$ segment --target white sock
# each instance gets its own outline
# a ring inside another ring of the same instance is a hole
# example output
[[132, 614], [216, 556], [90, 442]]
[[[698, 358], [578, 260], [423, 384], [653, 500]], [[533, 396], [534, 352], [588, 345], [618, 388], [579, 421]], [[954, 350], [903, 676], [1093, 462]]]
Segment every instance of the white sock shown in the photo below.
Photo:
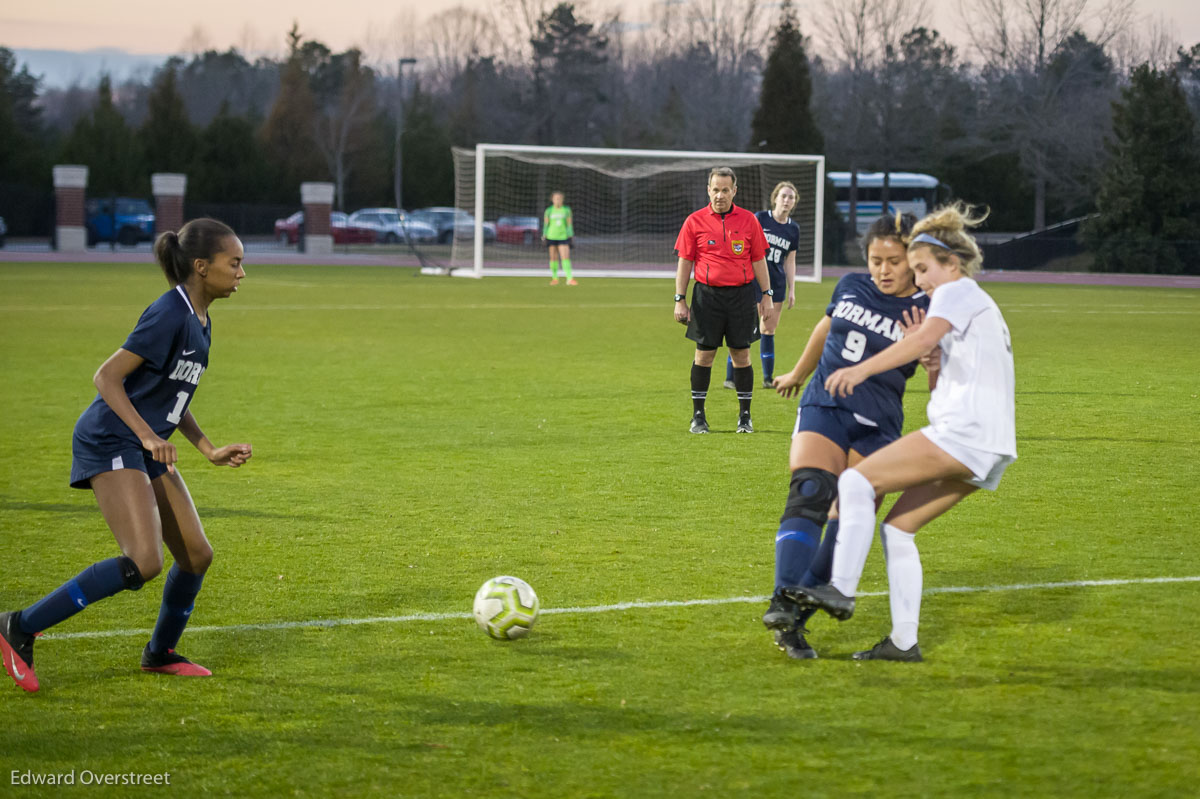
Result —
[[898, 649], [907, 650], [916, 644], [923, 583], [923, 572], [915, 539], [915, 534], [907, 533], [892, 525], [885, 523], [881, 526], [889, 586], [889, 595], [892, 623], [891, 640]]
[[850, 597], [854, 597], [871, 544], [875, 527], [875, 492], [869, 481], [860, 473], [851, 468], [842, 472], [838, 482], [838, 504], [840, 521], [833, 558], [831, 584], [843, 594]]

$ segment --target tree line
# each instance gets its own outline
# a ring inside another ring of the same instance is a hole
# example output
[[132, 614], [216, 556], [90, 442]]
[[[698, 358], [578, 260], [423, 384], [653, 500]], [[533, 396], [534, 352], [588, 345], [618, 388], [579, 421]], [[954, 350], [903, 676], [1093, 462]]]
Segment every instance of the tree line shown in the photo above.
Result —
[[488, 142], [667, 149], [824, 153], [829, 170], [914, 171], [938, 176], [949, 195], [991, 207], [991, 230], [1032, 231], [1068, 219], [1088, 216], [1083, 235], [1102, 269], [1200, 273], [1200, 206], [1189, 189], [1200, 181], [1200, 149], [1195, 128], [1200, 106], [1200, 46], [1168, 48], [1161, 41], [1137, 43], [1131, 31], [1132, 0], [1034, 0], [1020, 5], [991, 0], [973, 3], [968, 54], [947, 42], [922, 0], [827, 0], [802, 21], [788, 0], [777, 10], [755, 0], [658, 4], [653, 24], [636, 29], [615, 15], [590, 20], [576, 4], [538, 5], [538, 0], [500, 0], [496, 18], [463, 8], [437, 14], [400, 46], [419, 59], [411, 67], [371, 64], [359, 48], [337, 52], [292, 26], [283, 57], [250, 60], [235, 49], [172, 57], [147, 77], [116, 83], [102, 75], [96, 87], [47, 88], [0, 47], [0, 215], [9, 216], [23, 191], [47, 186], [53, 163], [82, 163], [90, 166], [89, 193], [147, 195], [152, 171], [188, 173], [188, 201], [297, 204], [301, 180], [331, 180], [339, 209], [395, 204], [393, 177], [397, 154], [404, 167], [400, 194], [406, 208], [453, 202], [452, 147]]

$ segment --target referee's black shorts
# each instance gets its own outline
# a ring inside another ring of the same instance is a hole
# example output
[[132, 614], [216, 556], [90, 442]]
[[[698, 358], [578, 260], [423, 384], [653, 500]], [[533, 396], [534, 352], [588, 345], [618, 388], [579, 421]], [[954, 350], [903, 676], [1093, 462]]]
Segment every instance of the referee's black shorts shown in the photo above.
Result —
[[716, 287], [697, 282], [694, 287], [686, 337], [694, 341], [699, 349], [717, 349], [724, 343], [729, 349], [745, 349], [760, 338], [758, 326], [759, 318], [755, 295], [755, 282], [740, 286]]

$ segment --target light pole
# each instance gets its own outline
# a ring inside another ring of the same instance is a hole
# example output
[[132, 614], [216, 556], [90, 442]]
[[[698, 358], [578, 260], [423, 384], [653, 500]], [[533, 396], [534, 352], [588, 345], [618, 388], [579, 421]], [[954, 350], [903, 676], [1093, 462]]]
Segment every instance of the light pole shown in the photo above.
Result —
[[404, 126], [405, 110], [404, 83], [404, 67], [416, 64], [417, 58], [399, 58], [398, 67], [396, 125], [394, 148], [394, 194], [397, 211], [403, 212], [402, 195], [402, 147], [401, 140]]

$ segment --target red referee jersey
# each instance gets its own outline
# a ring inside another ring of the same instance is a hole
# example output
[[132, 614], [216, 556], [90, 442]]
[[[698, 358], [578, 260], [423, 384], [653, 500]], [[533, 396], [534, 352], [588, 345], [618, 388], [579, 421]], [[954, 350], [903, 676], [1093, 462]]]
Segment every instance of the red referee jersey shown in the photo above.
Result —
[[752, 262], [764, 259], [768, 246], [761, 226], [754, 214], [735, 205], [723, 216], [713, 211], [710, 205], [689, 215], [682, 226], [675, 245], [676, 252], [679, 257], [693, 262], [695, 279], [699, 282], [712, 286], [738, 286], [747, 284], [755, 279]]

